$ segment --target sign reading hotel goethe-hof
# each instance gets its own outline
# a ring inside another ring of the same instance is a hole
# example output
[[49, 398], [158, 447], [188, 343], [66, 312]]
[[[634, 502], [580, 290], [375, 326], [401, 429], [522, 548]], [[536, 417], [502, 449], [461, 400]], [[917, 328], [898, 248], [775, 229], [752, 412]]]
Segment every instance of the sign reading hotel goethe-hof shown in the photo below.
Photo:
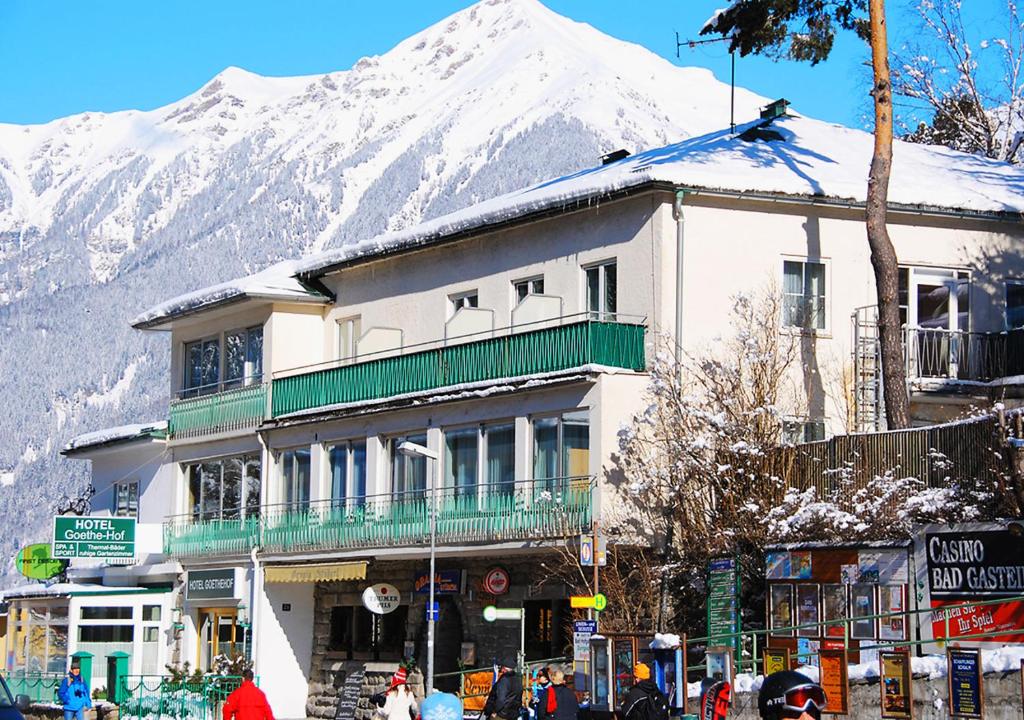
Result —
[[397, 609], [401, 603], [401, 596], [396, 586], [385, 583], [368, 586], [362, 594], [362, 603], [367, 610], [377, 615], [382, 615], [390, 613]]
[[[983, 643], [1005, 644], [1024, 642], [1024, 603], [1019, 601], [997, 602], [984, 605], [971, 604], [1024, 595], [1024, 526], [1017, 524], [982, 523], [924, 527], [915, 539], [917, 585], [924, 595], [922, 608], [930, 608], [933, 612], [919, 616], [922, 641], [940, 641], [947, 633], [950, 639], [964, 639], [972, 644]], [[942, 650], [936, 645], [926, 647], [933, 652]]]
[[186, 600], [233, 599], [237, 597], [237, 574], [234, 568], [199, 570], [188, 571], [186, 575]]
[[119, 517], [55, 516], [54, 521], [53, 548], [53, 557], [65, 559], [82, 558], [109, 559], [135, 559], [136, 519]]

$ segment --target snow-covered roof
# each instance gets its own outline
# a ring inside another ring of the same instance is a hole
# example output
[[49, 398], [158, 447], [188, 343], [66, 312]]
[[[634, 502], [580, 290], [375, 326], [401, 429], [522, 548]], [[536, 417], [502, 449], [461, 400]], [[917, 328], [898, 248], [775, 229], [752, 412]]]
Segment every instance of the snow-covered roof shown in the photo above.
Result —
[[99, 595], [110, 593], [123, 594], [129, 592], [137, 592], [142, 593], [151, 592], [148, 588], [125, 586], [108, 586], [92, 584], [63, 582], [48, 584], [36, 583], [20, 585], [4, 590], [0, 595], [4, 601], [17, 598], [32, 597], [61, 597], [92, 594]]
[[[503, 195], [424, 223], [311, 255], [295, 264], [298, 275], [312, 277], [352, 261], [423, 245], [452, 235], [476, 230], [653, 182], [688, 188], [864, 202], [873, 142], [871, 133], [791, 114], [769, 122], [758, 120], [737, 127], [736, 132], [724, 130], [633, 155], [621, 161], [583, 171]], [[1024, 169], [942, 147], [895, 141], [889, 201], [892, 205], [984, 213], [1024, 213]]]
[[69, 454], [87, 449], [119, 442], [127, 442], [139, 439], [150, 438], [161, 434], [167, 430], [167, 421], [156, 421], [154, 422], [132, 424], [108, 428], [79, 435], [71, 439], [62, 450], [62, 454]]
[[325, 302], [327, 298], [296, 280], [295, 261], [282, 261], [252, 275], [235, 279], [175, 297], [143, 312], [132, 321], [132, 326], [139, 329], [155, 329], [173, 319], [215, 306], [250, 298], [257, 298], [298, 302]]

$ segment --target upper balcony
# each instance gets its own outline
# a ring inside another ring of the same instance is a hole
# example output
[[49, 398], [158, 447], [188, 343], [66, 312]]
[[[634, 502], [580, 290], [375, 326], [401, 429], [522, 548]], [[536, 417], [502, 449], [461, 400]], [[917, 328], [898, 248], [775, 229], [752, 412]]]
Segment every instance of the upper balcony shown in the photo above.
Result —
[[477, 382], [518, 378], [596, 364], [640, 371], [645, 368], [644, 327], [642, 320], [619, 315], [596, 320], [586, 314], [506, 328], [430, 343], [359, 356], [356, 360], [335, 361], [276, 373], [271, 382], [229, 388], [213, 387], [189, 389], [190, 396], [173, 400], [170, 410], [170, 432], [173, 438], [187, 438], [256, 427], [268, 419], [334, 405], [372, 401]]
[[1024, 375], [1024, 329], [1016, 329], [1002, 332], [975, 332], [930, 328], [909, 328], [905, 329], [905, 353], [908, 380], [915, 381], [927, 380], [988, 383], [998, 379]]
[[208, 555], [244, 555], [257, 545], [266, 552], [283, 553], [423, 546], [430, 542], [431, 504], [436, 512], [436, 536], [438, 544], [449, 545], [554, 539], [574, 536], [591, 529], [593, 477], [571, 477], [438, 489], [436, 493], [427, 490], [253, 508], [243, 515], [228, 519], [204, 519], [195, 515], [170, 517], [164, 527], [164, 552], [174, 557], [196, 557]]

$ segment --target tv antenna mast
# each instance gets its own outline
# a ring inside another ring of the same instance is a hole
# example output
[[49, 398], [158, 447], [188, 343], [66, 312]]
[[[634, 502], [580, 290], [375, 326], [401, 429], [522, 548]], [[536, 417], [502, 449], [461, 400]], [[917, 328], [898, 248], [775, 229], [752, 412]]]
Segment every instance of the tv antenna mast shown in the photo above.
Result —
[[[730, 87], [730, 132], [735, 132], [735, 73], [736, 69], [735, 56], [735, 51], [730, 48], [730, 62], [731, 66]], [[714, 38], [697, 40], [681, 40], [678, 31], [676, 31], [676, 53], [677, 59], [680, 59], [680, 48], [686, 46], [693, 50], [696, 46], [728, 41], [732, 39], [731, 37]]]

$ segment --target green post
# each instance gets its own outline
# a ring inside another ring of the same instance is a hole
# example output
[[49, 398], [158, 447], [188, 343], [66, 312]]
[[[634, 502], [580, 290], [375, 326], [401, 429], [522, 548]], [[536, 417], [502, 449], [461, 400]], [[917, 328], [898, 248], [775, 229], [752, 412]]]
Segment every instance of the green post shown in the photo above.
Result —
[[90, 688], [92, 688], [92, 671], [94, 654], [86, 651], [80, 651], [72, 654], [72, 664], [76, 664], [79, 666], [81, 675]]
[[107, 656], [107, 700], [118, 705], [122, 704], [123, 684], [123, 679], [128, 675], [129, 661], [130, 656], [126, 653], [121, 651], [116, 651]]

